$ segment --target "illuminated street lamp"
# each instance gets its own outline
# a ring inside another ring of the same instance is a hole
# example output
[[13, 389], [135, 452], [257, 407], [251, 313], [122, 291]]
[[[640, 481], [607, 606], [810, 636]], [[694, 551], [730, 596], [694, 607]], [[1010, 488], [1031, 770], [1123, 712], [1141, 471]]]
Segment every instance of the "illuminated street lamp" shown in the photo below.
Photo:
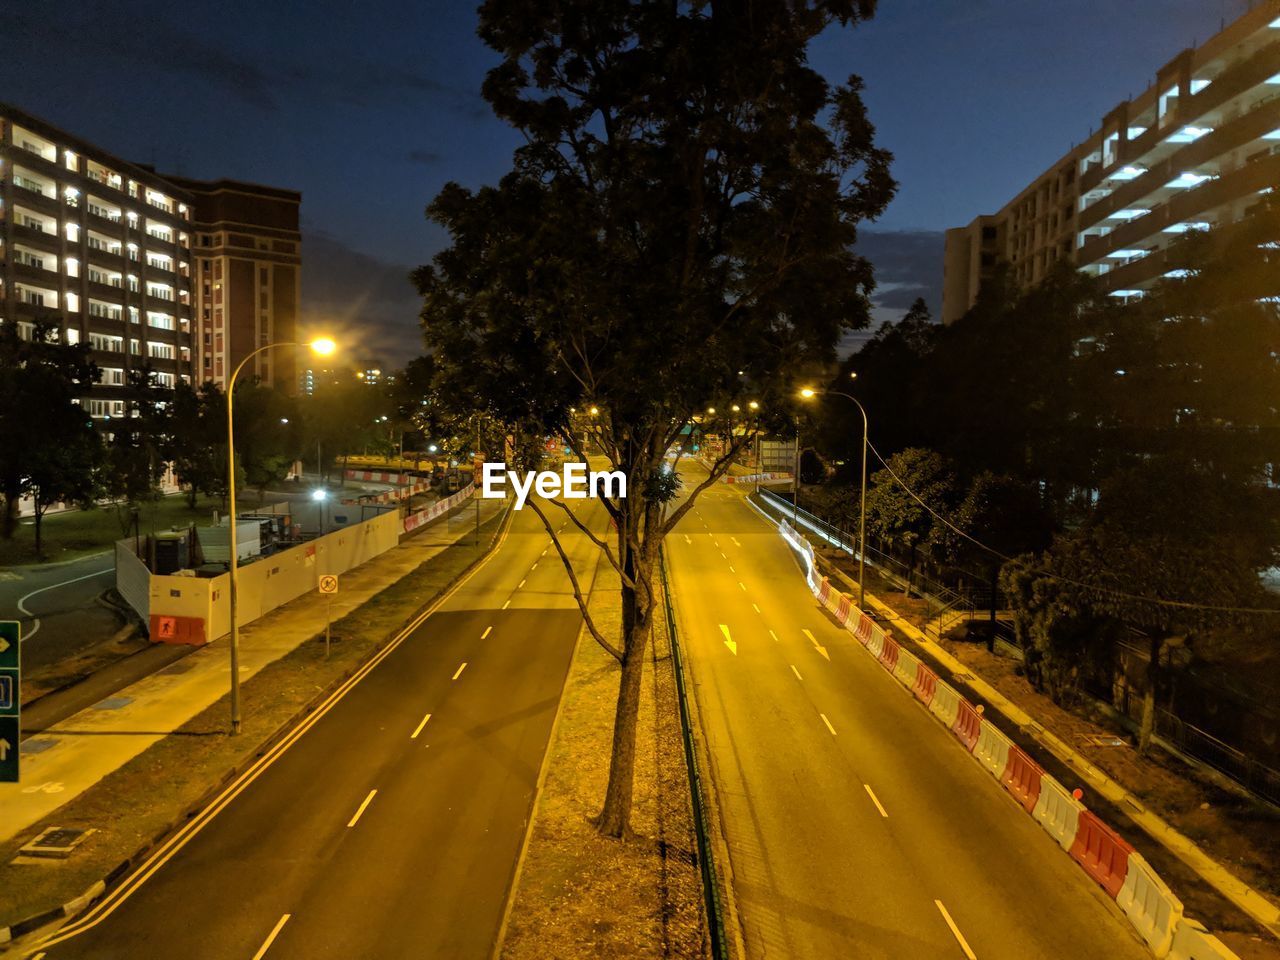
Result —
[[324, 535], [325, 503], [328, 498], [328, 491], [323, 488], [316, 488], [311, 493], [311, 498], [317, 505], [317, 525], [321, 535]]
[[[810, 388], [805, 388], [800, 391], [801, 397], [811, 399], [820, 393], [842, 397], [851, 401], [856, 405], [862, 416], [864, 427], [862, 449], [860, 508], [859, 527], [859, 548], [858, 552], [859, 568], [858, 581], [859, 585], [858, 608], [864, 611], [865, 581], [865, 558], [866, 546], [865, 525], [866, 513], [865, 504], [867, 480], [867, 456], [869, 443], [868, 434], [868, 418], [864, 407], [854, 396], [843, 392], [831, 390], [816, 391]], [[850, 373], [850, 379], [855, 380], [857, 376], [856, 371]]]
[[[228, 569], [230, 574], [229, 595], [230, 623], [230, 673], [231, 732], [238, 735], [241, 725], [237, 609], [237, 518], [235, 482], [234, 423], [233, 399], [236, 378], [245, 365], [257, 355], [275, 347], [298, 347], [304, 345], [296, 342], [279, 342], [262, 346], [247, 354], [234, 369], [228, 381], [226, 392], [227, 411], [229, 531], [228, 537], [229, 551]], [[332, 354], [337, 346], [331, 338], [321, 337], [306, 343], [314, 353], [324, 356]]]

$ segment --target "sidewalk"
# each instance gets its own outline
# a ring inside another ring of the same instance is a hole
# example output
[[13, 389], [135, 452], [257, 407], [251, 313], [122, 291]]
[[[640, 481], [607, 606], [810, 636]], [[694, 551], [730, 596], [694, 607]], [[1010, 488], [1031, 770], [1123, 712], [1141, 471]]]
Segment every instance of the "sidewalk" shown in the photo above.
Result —
[[[975, 693], [1019, 727], [1021, 731], [1069, 767], [1082, 780], [1125, 813], [1138, 827], [1168, 850], [1226, 898], [1275, 935], [1280, 937], [1280, 908], [1213, 859], [1191, 840], [1147, 808], [1143, 803], [1070, 746], [1043, 726], [913, 624], [868, 591], [865, 595], [868, 604], [955, 676], [959, 676]], [[849, 589], [857, 590], [856, 582], [826, 561], [833, 574]]]
[[[181, 660], [22, 742], [23, 783], [0, 785], [0, 842], [11, 838], [65, 804], [215, 703], [228, 690], [228, 640], [224, 637], [201, 648]], [[332, 620], [339, 620], [449, 546], [472, 536], [475, 508], [470, 503], [341, 577], [341, 590], [332, 603]], [[240, 630], [240, 673], [242, 682], [325, 630], [326, 606], [310, 593], [283, 606]], [[481, 518], [486, 521], [503, 508], [504, 500], [481, 501]], [[207, 733], [224, 733], [221, 726]]]

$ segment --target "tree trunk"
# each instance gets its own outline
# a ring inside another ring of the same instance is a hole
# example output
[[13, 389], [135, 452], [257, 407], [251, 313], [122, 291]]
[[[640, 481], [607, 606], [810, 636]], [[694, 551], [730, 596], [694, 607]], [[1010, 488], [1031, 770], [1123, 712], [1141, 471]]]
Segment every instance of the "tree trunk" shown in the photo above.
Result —
[[999, 568], [995, 565], [990, 568], [990, 621], [987, 642], [987, 651], [994, 654], [995, 639], [997, 616], [997, 580]]
[[624, 638], [624, 658], [621, 668], [619, 692], [616, 708], [609, 777], [603, 808], [597, 822], [598, 830], [605, 836], [622, 838], [628, 830], [633, 797], [636, 735], [646, 647], [651, 627], [651, 620], [633, 625]]
[[1146, 687], [1143, 694], [1142, 715], [1139, 728], [1138, 753], [1144, 756], [1148, 752], [1155, 730], [1157, 682], [1160, 675], [1160, 658], [1164, 637], [1154, 633], [1149, 640], [1149, 660], [1146, 673]]
[[8, 540], [13, 538], [16, 527], [16, 519], [18, 511], [19, 495], [6, 492], [4, 500], [4, 514], [2, 528], [3, 539]]
[[905, 592], [905, 598], [910, 599], [912, 595], [912, 587], [916, 563], [917, 546], [913, 543], [909, 549], [909, 559]]
[[42, 560], [42, 521], [44, 512], [46, 508], [42, 508], [38, 495], [34, 499], [35, 552], [36, 560]]

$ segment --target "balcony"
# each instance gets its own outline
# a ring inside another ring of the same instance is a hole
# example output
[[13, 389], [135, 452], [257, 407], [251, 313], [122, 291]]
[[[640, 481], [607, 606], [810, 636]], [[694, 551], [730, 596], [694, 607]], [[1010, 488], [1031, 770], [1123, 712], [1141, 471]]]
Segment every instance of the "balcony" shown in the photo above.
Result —
[[61, 213], [61, 204], [56, 194], [50, 196], [37, 189], [23, 185], [15, 176], [13, 184], [14, 190], [14, 201], [35, 210], [55, 215]]
[[32, 226], [23, 223], [15, 217], [13, 224], [13, 235], [15, 240], [26, 242], [34, 242], [38, 245], [46, 246], [55, 251], [59, 248], [59, 239], [56, 232], [47, 232], [40, 227]]
[[1196, 189], [1178, 194], [1146, 215], [1119, 225], [1108, 235], [1089, 239], [1076, 253], [1076, 263], [1082, 265], [1101, 261], [1111, 252], [1119, 249], [1146, 246], [1166, 228], [1185, 222], [1213, 219], [1204, 214], [1230, 202], [1254, 194], [1259, 190], [1275, 184], [1280, 176], [1280, 155], [1273, 155], [1262, 160], [1246, 165]]
[[1110, 195], [1081, 212], [1078, 218], [1081, 230], [1097, 225], [1118, 210], [1146, 205], [1142, 200], [1175, 179], [1183, 172], [1211, 165], [1228, 152], [1261, 137], [1280, 126], [1280, 95], [1178, 151], [1140, 176], [1123, 184]]
[[[40, 285], [57, 283], [58, 274], [52, 266], [36, 266], [13, 258], [9, 260], [10, 266], [11, 278], [16, 281], [27, 280]], [[48, 264], [55, 263], [54, 258], [44, 261]]]

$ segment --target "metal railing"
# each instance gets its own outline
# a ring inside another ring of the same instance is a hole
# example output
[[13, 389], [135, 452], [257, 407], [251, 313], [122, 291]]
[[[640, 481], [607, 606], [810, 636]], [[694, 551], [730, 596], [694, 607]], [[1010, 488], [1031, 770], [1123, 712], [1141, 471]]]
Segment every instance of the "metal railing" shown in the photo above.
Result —
[[713, 858], [706, 808], [693, 734], [684, 676], [684, 665], [670, 596], [664, 551], [660, 551], [659, 562], [665, 615], [673, 661], [684, 751], [690, 788], [695, 830], [704, 897], [704, 904], [712, 957], [718, 960], [728, 960], [729, 956], [720, 888]]

